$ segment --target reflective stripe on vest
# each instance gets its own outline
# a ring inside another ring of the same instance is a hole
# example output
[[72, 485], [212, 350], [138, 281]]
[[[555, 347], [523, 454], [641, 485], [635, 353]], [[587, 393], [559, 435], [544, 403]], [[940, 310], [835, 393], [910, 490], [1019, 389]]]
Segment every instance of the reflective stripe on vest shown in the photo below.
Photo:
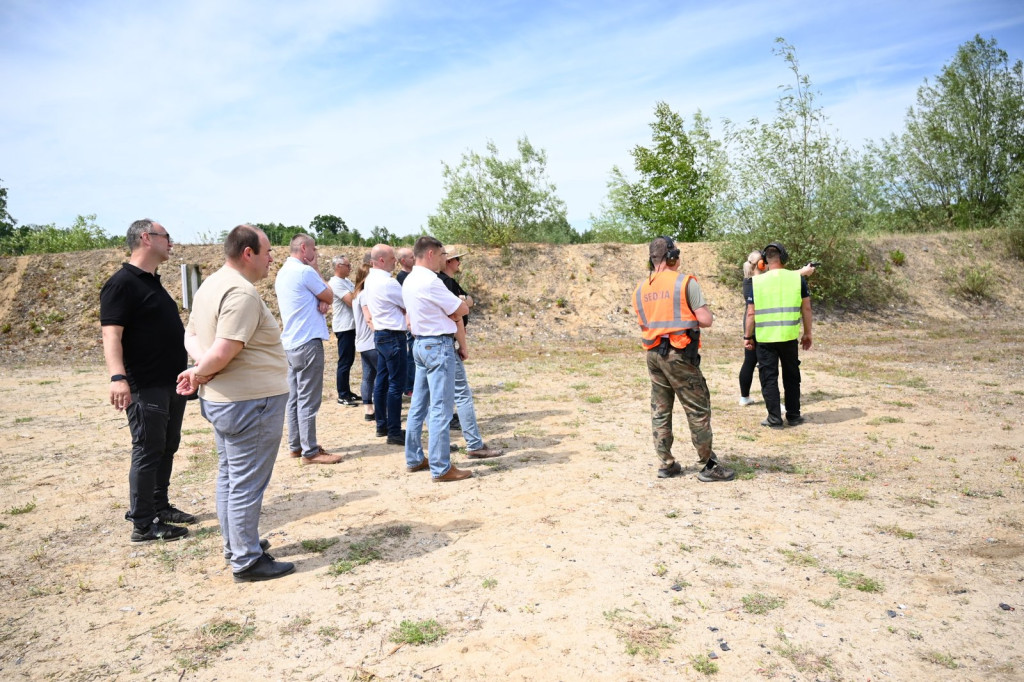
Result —
[[700, 328], [698, 323], [686, 300], [686, 288], [692, 275], [683, 275], [670, 271], [663, 271], [640, 283], [634, 292], [634, 308], [641, 327], [644, 347], [648, 349], [658, 346], [661, 336], [667, 336], [674, 347], [682, 349], [690, 343], [690, 337], [685, 334], [686, 330]]
[[755, 334], [758, 343], [768, 343], [794, 340], [798, 338], [801, 319], [801, 277], [798, 272], [784, 269], [775, 269], [753, 278]]

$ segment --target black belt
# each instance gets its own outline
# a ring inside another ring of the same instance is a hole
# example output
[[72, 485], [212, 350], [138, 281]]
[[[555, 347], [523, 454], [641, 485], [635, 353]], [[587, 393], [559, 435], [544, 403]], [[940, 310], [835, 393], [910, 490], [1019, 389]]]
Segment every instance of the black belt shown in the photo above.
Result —
[[404, 336], [407, 332], [404, 330], [381, 329], [383, 330], [377, 330], [377, 332], [381, 333], [400, 334]]
[[445, 337], [453, 339], [455, 338], [455, 333], [443, 333], [441, 334], [433, 334], [417, 336], [414, 335], [414, 338], [426, 338], [441, 337]]

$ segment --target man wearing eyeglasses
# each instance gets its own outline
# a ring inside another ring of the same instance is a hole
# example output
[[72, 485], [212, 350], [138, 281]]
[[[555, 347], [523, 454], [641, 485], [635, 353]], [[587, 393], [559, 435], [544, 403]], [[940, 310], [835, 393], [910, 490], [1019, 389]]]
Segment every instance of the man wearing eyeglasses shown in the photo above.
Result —
[[174, 507], [169, 501], [169, 487], [174, 455], [178, 448], [186, 398], [176, 393], [176, 377], [186, 367], [187, 359], [183, 341], [184, 331], [177, 304], [162, 285], [156, 269], [170, 257], [173, 240], [162, 225], [149, 219], [134, 221], [127, 231], [126, 244], [130, 252], [129, 261], [105, 283], [100, 293], [100, 318], [105, 361], [110, 375], [110, 402], [116, 410], [126, 412], [132, 438], [132, 453], [129, 474], [129, 508], [124, 517], [133, 523], [131, 542], [159, 540], [172, 541], [188, 535], [188, 529], [172, 524], [196, 522], [195, 517]]

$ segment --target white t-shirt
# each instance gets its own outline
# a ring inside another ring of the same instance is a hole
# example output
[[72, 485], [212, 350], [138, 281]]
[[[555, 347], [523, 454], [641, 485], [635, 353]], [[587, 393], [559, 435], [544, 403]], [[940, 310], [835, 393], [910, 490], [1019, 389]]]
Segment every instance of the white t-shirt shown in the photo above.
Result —
[[353, 300], [352, 312], [353, 314], [356, 333], [355, 344], [355, 351], [362, 352], [375, 349], [374, 332], [366, 322], [362, 312], [362, 306], [364, 302], [364, 293], [362, 290]]
[[354, 329], [353, 309], [350, 305], [346, 305], [342, 299], [346, 295], [354, 291], [355, 285], [349, 279], [332, 276], [328, 283], [332, 290], [334, 295], [332, 306], [333, 315], [332, 322], [332, 328], [334, 332], [348, 331]]
[[436, 336], [455, 333], [458, 325], [448, 317], [462, 304], [461, 299], [450, 292], [434, 271], [416, 264], [403, 282], [402, 291], [412, 333], [415, 337], [428, 336]]
[[387, 330], [400, 331], [406, 331], [405, 314], [402, 287], [389, 273], [379, 268], [371, 268], [364, 283], [364, 304], [369, 310], [372, 320], [374, 330], [379, 331]]
[[289, 256], [278, 272], [275, 281], [275, 291], [282, 320], [282, 328], [281, 340], [285, 350], [292, 350], [316, 338], [324, 340], [329, 338], [325, 316], [318, 311], [318, 295], [328, 288], [320, 275], [310, 266], [303, 263], [295, 257]]

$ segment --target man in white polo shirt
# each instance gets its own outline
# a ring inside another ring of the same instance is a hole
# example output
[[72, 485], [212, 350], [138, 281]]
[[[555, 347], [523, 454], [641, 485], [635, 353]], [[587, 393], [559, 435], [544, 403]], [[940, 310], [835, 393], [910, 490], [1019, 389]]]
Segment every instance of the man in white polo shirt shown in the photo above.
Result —
[[378, 355], [377, 370], [373, 399], [378, 437], [387, 437], [387, 444], [405, 445], [405, 433], [401, 426], [402, 393], [404, 388], [406, 371], [406, 331], [405, 310], [401, 285], [391, 276], [396, 260], [394, 249], [386, 244], [377, 244], [371, 250], [371, 268], [364, 283], [363, 302], [362, 307], [364, 318], [374, 331], [374, 339]]
[[[472, 476], [472, 472], [458, 469], [451, 464], [449, 424], [452, 416], [456, 367], [456, 354], [463, 359], [468, 357], [463, 326], [455, 323], [468, 313], [468, 305], [448, 290], [436, 275], [446, 261], [442, 243], [430, 236], [421, 236], [414, 245], [415, 265], [402, 286], [403, 296], [414, 341], [416, 376], [408, 418], [405, 448], [407, 471], [414, 472], [429, 468], [435, 482], [458, 481]], [[428, 420], [429, 436], [428, 452], [426, 457], [422, 447], [422, 426]], [[454, 346], [458, 334], [459, 349]]]
[[289, 444], [292, 457], [301, 457], [304, 464], [335, 464], [342, 460], [341, 456], [329, 453], [317, 442], [316, 419], [322, 400], [324, 365], [323, 341], [329, 338], [325, 315], [334, 297], [333, 292], [317, 271], [318, 259], [314, 238], [301, 233], [294, 236], [290, 243], [290, 255], [280, 269], [275, 280], [275, 287], [283, 328], [281, 339], [288, 361], [289, 398], [286, 410]]

